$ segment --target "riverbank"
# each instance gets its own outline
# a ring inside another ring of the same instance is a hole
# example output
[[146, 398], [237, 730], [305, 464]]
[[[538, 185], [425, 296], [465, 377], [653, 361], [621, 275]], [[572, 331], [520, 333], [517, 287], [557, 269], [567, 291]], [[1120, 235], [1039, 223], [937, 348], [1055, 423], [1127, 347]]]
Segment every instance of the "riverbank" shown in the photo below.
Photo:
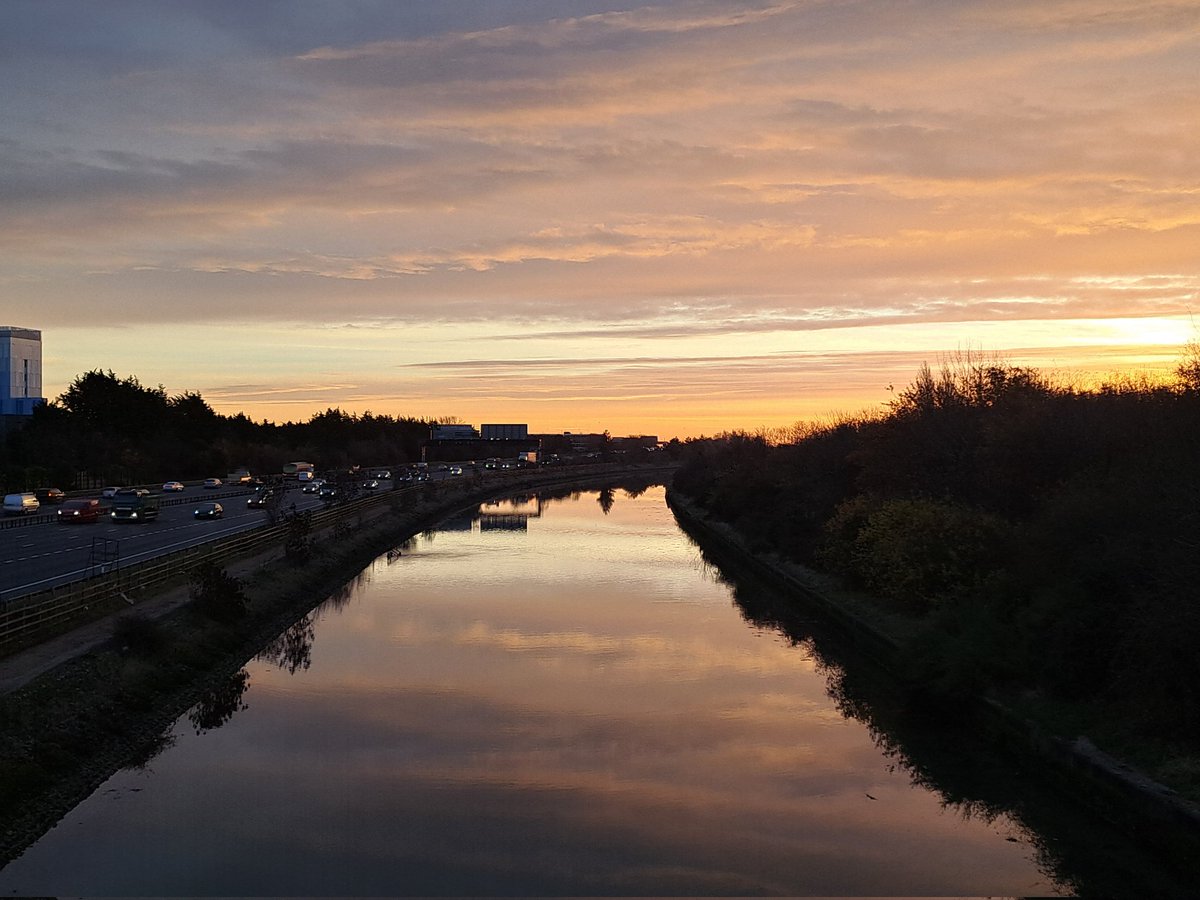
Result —
[[146, 764], [169, 739], [169, 729], [180, 716], [229, 682], [260, 649], [320, 603], [336, 594], [374, 559], [392, 549], [402, 553], [404, 543], [453, 512], [509, 493], [621, 479], [669, 480], [671, 469], [640, 467], [594, 468], [584, 472], [559, 472], [487, 482], [449, 482], [447, 487], [403, 494], [322, 533], [310, 535], [303, 559], [287, 557], [283, 547], [229, 563], [224, 572], [238, 579], [245, 602], [245, 613], [230, 621], [203, 616], [189, 601], [187, 584], [142, 601], [130, 613], [92, 624], [0, 662], [0, 763], [0, 865], [12, 859], [119, 768]]
[[[1189, 873], [1200, 854], [1200, 805], [1161, 784], [1099, 748], [1086, 736], [1060, 734], [1052, 721], [1038, 721], [1017, 712], [1003, 697], [976, 697], [964, 713], [993, 740], [1007, 746], [1013, 753], [1035, 757], [1043, 766], [1045, 779], [1059, 785], [1062, 791], [1142, 845], [1159, 853], [1167, 863]], [[668, 502], [682, 527], [722, 564], [743, 569], [778, 586], [820, 612], [864, 654], [902, 683], [910, 681], [903, 662], [907, 646], [920, 635], [912, 620], [883, 609], [862, 594], [845, 590], [836, 579], [771, 554], [753, 551], [744, 538], [728, 525], [713, 519], [675, 492], [668, 492]]]

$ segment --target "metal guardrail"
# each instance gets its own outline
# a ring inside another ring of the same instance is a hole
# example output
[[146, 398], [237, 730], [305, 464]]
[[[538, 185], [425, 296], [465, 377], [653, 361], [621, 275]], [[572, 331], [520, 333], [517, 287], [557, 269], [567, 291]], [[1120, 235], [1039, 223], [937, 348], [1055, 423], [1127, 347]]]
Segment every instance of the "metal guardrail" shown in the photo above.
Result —
[[[166, 584], [183, 582], [200, 563], [211, 560], [225, 561], [250, 556], [283, 542], [289, 530], [289, 519], [285, 517], [277, 521], [77, 581], [0, 602], [0, 656], [42, 632], [59, 627], [97, 609], [103, 612], [136, 605], [136, 597]], [[317, 511], [309, 511], [310, 533], [321, 532], [354, 519], [385, 504], [404, 503], [404, 498], [429, 493], [446, 497], [452, 493], [460, 494], [464, 500], [473, 493], [544, 487], [611, 473], [658, 471], [648, 469], [618, 470], [599, 465], [573, 467], [552, 471], [521, 471], [490, 476], [484, 481], [468, 478], [424, 483], [373, 493]], [[194, 499], [175, 498], [177, 503], [194, 502]]]

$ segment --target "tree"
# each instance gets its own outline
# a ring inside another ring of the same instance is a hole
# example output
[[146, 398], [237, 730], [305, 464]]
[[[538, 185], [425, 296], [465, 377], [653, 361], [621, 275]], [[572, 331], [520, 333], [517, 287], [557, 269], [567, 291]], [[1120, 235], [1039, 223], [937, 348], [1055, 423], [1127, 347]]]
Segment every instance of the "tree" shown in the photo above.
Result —
[[119, 426], [126, 431], [141, 434], [159, 427], [163, 423], [168, 406], [166, 394], [162, 386], [155, 388], [144, 388], [134, 375], [119, 380], [112, 371], [93, 370], [77, 377], [57, 401], [76, 418], [96, 428], [111, 430]]
[[191, 576], [189, 588], [189, 596], [203, 615], [220, 622], [233, 622], [245, 615], [248, 603], [241, 582], [210, 561], [205, 561], [198, 566]]
[[1200, 339], [1193, 339], [1185, 344], [1180, 360], [1176, 366], [1175, 373], [1182, 388], [1187, 391], [1200, 392]]

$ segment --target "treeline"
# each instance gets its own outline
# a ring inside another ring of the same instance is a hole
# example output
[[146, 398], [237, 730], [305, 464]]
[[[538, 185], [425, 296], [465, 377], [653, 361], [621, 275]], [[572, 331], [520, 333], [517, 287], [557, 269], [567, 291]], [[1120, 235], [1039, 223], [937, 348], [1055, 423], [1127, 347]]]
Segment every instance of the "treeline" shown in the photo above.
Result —
[[0, 473], [7, 491], [30, 490], [42, 487], [89, 488], [104, 484], [138, 484], [173, 479], [187, 480], [223, 476], [242, 465], [259, 474], [279, 473], [284, 462], [310, 460], [323, 468], [404, 463], [419, 460], [421, 442], [428, 438], [430, 422], [413, 418], [350, 414], [331, 408], [302, 423], [254, 422], [241, 413], [230, 417], [215, 412], [197, 392], [168, 396], [162, 387], [145, 387], [134, 377], [119, 378], [112, 372], [92, 371], [78, 377], [59, 398], [36, 408], [28, 421], [7, 433], [0, 454]]
[[1200, 749], [1200, 351], [1192, 344], [1169, 384], [1128, 379], [1088, 389], [1056, 385], [1035, 370], [961, 356], [935, 371], [926, 366], [883, 412], [800, 429], [785, 442], [742, 433], [690, 443], [688, 460], [676, 476], [673, 487], [746, 535], [753, 546], [834, 573], [911, 620], [914, 634], [903, 663], [918, 682], [943, 696], [996, 690], [1059, 711], [1086, 710], [1092, 723], [1105, 720], [1143, 741]]

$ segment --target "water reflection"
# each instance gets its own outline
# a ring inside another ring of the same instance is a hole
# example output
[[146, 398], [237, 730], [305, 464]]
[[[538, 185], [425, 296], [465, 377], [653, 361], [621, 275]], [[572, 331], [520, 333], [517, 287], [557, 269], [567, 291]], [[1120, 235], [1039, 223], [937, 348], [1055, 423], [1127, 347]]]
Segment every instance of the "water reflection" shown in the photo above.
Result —
[[204, 698], [189, 710], [186, 716], [198, 735], [226, 724], [236, 712], [248, 708], [242, 700], [249, 685], [250, 675], [245, 669], [241, 669], [221, 682], [206, 694]]
[[816, 671], [826, 679], [826, 692], [842, 715], [863, 723], [892, 770], [904, 773], [915, 787], [934, 792], [943, 808], [964, 819], [991, 825], [1005, 819], [1019, 825], [1019, 831], [1005, 840], [1027, 844], [1040, 872], [1063, 889], [1082, 896], [1179, 896], [1190, 891], [1187, 874], [1164, 870], [1163, 862], [1059, 793], [1036, 759], [999, 753], [982, 742], [987, 729], [969, 707], [933, 705], [927, 698], [900, 690], [896, 680], [821, 621], [820, 612], [804, 609], [795, 598], [783, 599], [734, 562], [716, 563], [697, 541], [708, 572], [729, 585], [738, 608], [747, 623], [774, 630], [813, 660]]
[[[728, 586], [675, 525], [658, 488], [612, 486], [607, 511], [599, 490], [538, 493], [492, 510], [501, 516], [525, 515], [521, 532], [484, 529], [484, 508], [380, 558], [343, 589], [276, 638], [232, 681], [184, 718], [152, 772], [121, 772], [2, 875], [0, 889], [29, 893], [269, 895], [991, 894], [1051, 893], [1064, 884], [1031, 860], [1030, 838], [987, 791], [975, 793], [910, 746], [905, 730], [918, 727], [915, 711], [891, 708], [805, 619], [736, 578]], [[131, 867], [128, 847], [154, 847]], [[993, 819], [969, 805], [982, 796]]]
[[[254, 657], [255, 661], [271, 665], [291, 675], [306, 671], [311, 667], [317, 622], [324, 613], [341, 611], [346, 608], [356, 594], [369, 583], [369, 570], [364, 570], [329, 595], [311, 611], [287, 628], [262, 648]], [[244, 698], [250, 687], [250, 673], [244, 668], [222, 680], [205, 694], [185, 715], [198, 736], [227, 724], [237, 712], [249, 709]], [[143, 769], [154, 756], [174, 745], [175, 739], [168, 728], [149, 745], [143, 759], [126, 767]], [[385, 560], [398, 550], [394, 548], [385, 554]]]
[[314, 611], [308, 614], [284, 631], [258, 653], [256, 660], [270, 663], [292, 675], [299, 671], [308, 670], [312, 662], [312, 648], [316, 635], [315, 626], [317, 615]]

